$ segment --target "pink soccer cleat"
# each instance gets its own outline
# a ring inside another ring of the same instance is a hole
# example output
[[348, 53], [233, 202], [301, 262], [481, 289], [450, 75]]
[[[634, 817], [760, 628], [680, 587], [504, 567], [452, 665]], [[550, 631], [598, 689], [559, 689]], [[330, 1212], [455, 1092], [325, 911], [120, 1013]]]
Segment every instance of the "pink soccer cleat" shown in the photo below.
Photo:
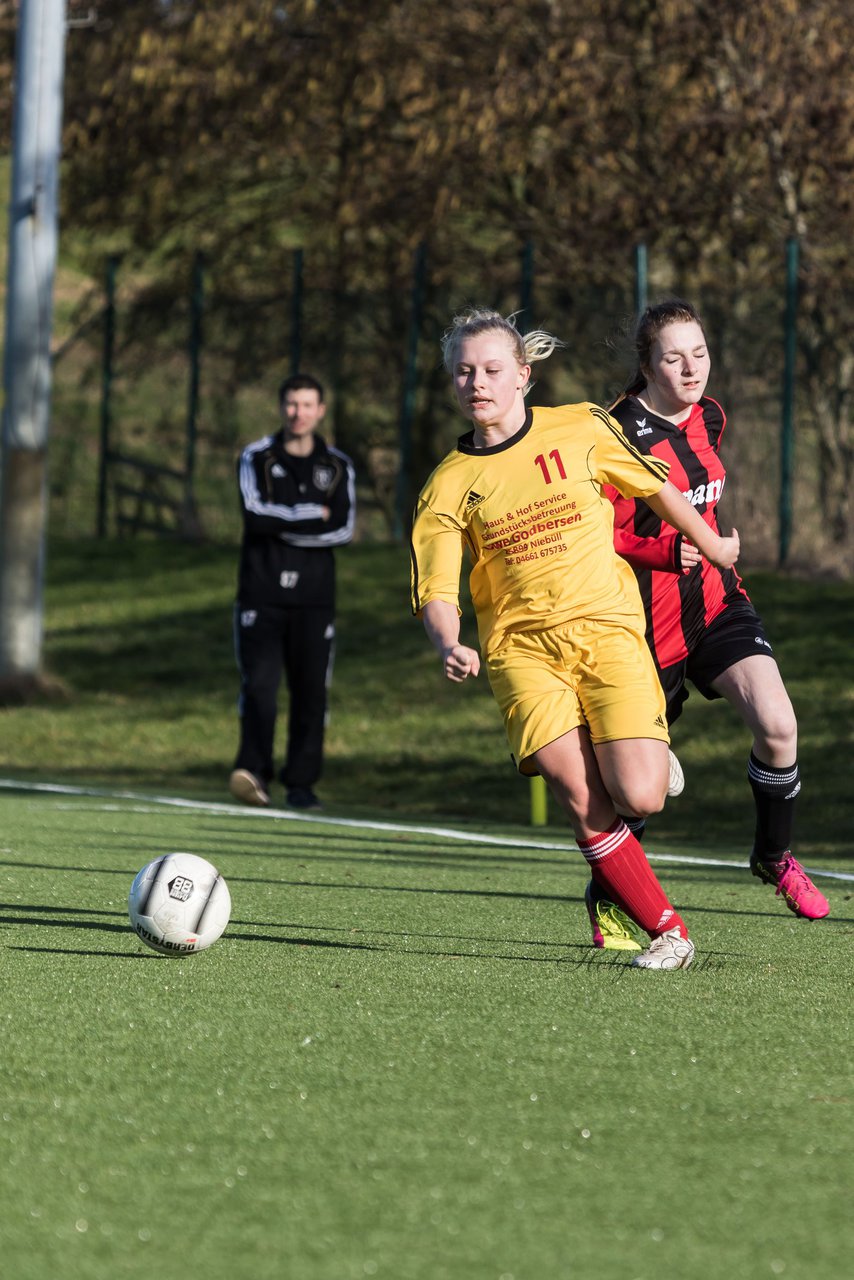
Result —
[[750, 860], [750, 867], [752, 874], [766, 883], [775, 885], [777, 895], [782, 896], [791, 911], [805, 919], [819, 919], [828, 915], [830, 910], [829, 902], [815, 886], [799, 862], [789, 851], [778, 861], [765, 861], [752, 854]]

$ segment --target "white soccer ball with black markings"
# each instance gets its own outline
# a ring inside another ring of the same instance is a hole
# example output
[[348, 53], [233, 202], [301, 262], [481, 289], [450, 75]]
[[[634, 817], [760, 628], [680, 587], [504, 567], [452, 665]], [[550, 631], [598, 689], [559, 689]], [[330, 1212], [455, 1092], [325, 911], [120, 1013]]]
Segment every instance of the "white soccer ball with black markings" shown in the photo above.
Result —
[[172, 852], [155, 859], [141, 869], [134, 880], [129, 893], [128, 908], [131, 925], [140, 939], [154, 950], [167, 955], [188, 955], [204, 950], [220, 938], [230, 919], [231, 899], [227, 884], [213, 865], [201, 857], [185, 852]]

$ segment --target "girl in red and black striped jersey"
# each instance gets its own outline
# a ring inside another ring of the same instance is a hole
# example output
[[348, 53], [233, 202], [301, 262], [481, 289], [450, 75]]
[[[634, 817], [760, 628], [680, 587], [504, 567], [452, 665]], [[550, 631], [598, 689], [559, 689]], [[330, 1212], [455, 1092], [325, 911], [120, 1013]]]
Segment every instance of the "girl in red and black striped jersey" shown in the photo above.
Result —
[[[815, 920], [828, 914], [829, 905], [790, 852], [795, 799], [800, 789], [796, 718], [765, 631], [735, 569], [717, 569], [645, 503], [611, 492], [615, 513], [615, 547], [635, 570], [645, 609], [648, 641], [666, 697], [668, 724], [674, 724], [688, 695], [686, 678], [708, 699], [724, 697], [732, 704], [754, 737], [747, 770], [756, 805], [756, 828], [750, 863], [753, 874], [776, 888], [794, 914]], [[710, 357], [700, 316], [691, 304], [675, 299], [650, 307], [642, 315], [636, 333], [638, 369], [625, 394], [611, 410], [635, 448], [670, 462], [669, 480], [685, 495], [712, 530], [719, 532], [717, 509], [727, 476], [718, 451], [727, 419], [719, 403], [704, 394], [710, 371]]]

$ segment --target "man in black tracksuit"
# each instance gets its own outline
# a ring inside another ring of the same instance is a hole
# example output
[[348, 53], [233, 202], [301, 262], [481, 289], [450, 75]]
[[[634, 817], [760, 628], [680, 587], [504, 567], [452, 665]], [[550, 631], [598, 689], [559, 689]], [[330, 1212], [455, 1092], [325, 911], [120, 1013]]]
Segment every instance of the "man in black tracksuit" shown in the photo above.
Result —
[[232, 795], [248, 804], [269, 805], [269, 786], [274, 777], [274, 736], [279, 682], [284, 669], [290, 698], [287, 750], [284, 767], [278, 775], [285, 787], [288, 804], [302, 809], [320, 806], [313, 789], [321, 773], [328, 690], [334, 650], [335, 618], [335, 577], [334, 548], [352, 540], [355, 512], [354, 468], [349, 458], [315, 433], [325, 413], [323, 388], [315, 378], [298, 374], [287, 379], [279, 389], [282, 428], [244, 448], [238, 462], [238, 484], [244, 524], [235, 615], [235, 648], [241, 679], [239, 706], [240, 743], [229, 785]]

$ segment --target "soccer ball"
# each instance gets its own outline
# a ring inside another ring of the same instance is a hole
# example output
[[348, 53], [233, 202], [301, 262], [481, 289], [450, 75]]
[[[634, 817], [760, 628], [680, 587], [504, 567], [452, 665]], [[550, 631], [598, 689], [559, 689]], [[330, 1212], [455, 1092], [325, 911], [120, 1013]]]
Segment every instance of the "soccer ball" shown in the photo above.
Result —
[[129, 893], [128, 908], [131, 925], [141, 940], [156, 951], [169, 955], [183, 955], [207, 949], [222, 935], [230, 918], [231, 900], [227, 885], [214, 866], [201, 857], [185, 852], [172, 852], [153, 860], [141, 869], [134, 880]]

